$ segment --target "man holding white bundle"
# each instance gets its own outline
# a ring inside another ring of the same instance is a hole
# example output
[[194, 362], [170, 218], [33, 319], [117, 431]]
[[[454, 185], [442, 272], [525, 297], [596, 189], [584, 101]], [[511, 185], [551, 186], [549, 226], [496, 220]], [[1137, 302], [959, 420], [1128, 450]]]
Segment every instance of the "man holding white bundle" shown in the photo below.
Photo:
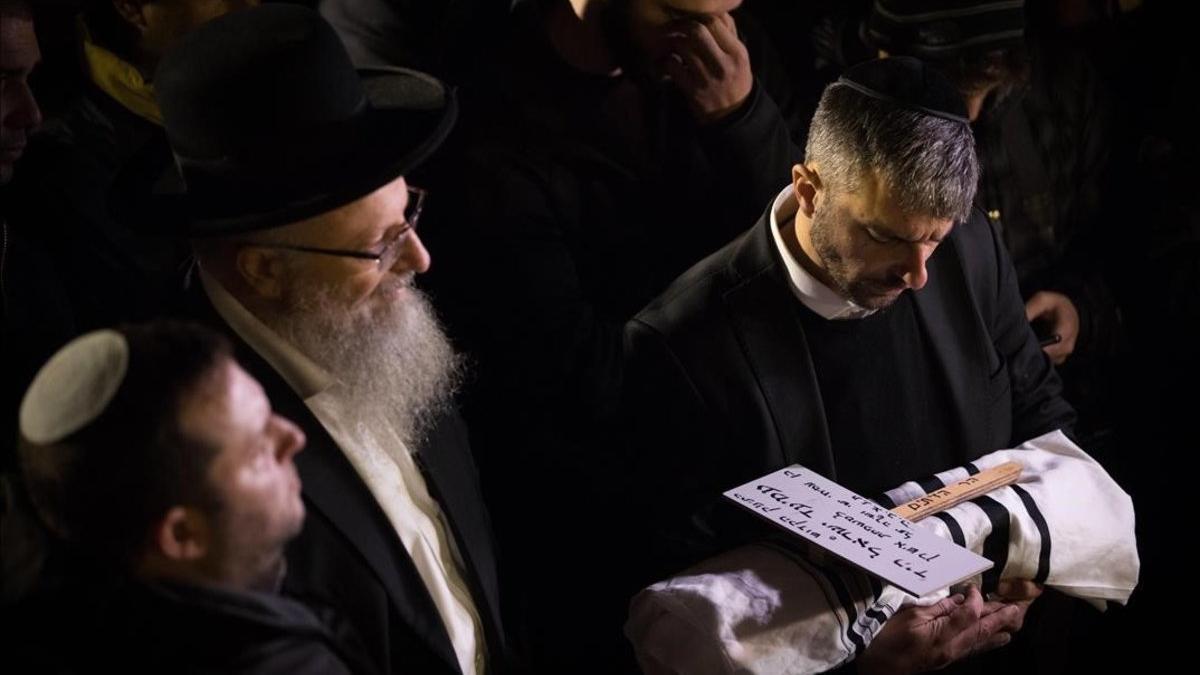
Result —
[[[642, 505], [653, 575], [658, 579], [722, 552], [775, 534], [719, 497], [724, 490], [792, 464], [800, 464], [868, 498], [906, 481], [976, 462], [988, 452], [1073, 427], [1074, 413], [1061, 396], [1061, 384], [1026, 320], [1011, 263], [994, 229], [971, 207], [978, 175], [973, 138], [961, 98], [945, 80], [913, 59], [893, 58], [857, 65], [826, 89], [810, 129], [805, 163], [794, 166], [791, 180], [753, 229], [685, 274], [627, 326], [627, 404], [638, 478], [655, 502]], [[863, 630], [847, 654], [812, 669], [788, 663], [760, 672], [804, 672], [837, 666], [856, 654], [861, 671], [912, 672], [936, 668], [1008, 642], [1041, 589], [1037, 573], [1002, 575], [1003, 561], [983, 585], [937, 605], [863, 616]], [[1134, 551], [1131, 528], [1114, 528], [1116, 549]], [[849, 596], [871, 597], [864, 611], [883, 593], [865, 582]], [[1132, 506], [1121, 512], [1132, 524]]]
[[[956, 648], [972, 654], [1009, 642], [1010, 633], [992, 628], [1003, 625], [1003, 616], [993, 613], [979, 621], [974, 632], [952, 629], [969, 626], [970, 607], [962, 607], [971, 590], [954, 594], [950, 588], [917, 599], [848, 566], [818, 563], [774, 541], [748, 544], [706, 560], [641, 592], [634, 600], [626, 630], [647, 673], [723, 673], [728, 672], [801, 673], [826, 671], [859, 655], [853, 666], [860, 672], [909, 672], [926, 669]], [[929, 487], [951, 484], [1009, 460], [1022, 464], [1022, 475], [1016, 484], [995, 489], [984, 498], [963, 502], [925, 519], [924, 526], [974, 552], [997, 558], [992, 569], [968, 581], [977, 586], [998, 588], [1001, 595], [1038, 594], [1035, 588], [1042, 585], [1104, 609], [1108, 601], [1126, 604], [1138, 580], [1139, 559], [1134, 540], [1133, 503], [1102, 467], [1057, 430], [1012, 449], [997, 451], [965, 465], [922, 480], [906, 482], [879, 498], [885, 504], [919, 499]], [[884, 634], [880, 630], [893, 617], [908, 614], [908, 628], [920, 617], [954, 635], [946, 652], [917, 651], [896, 628]], [[992, 644], [977, 645], [981, 636], [990, 634]], [[904, 654], [904, 661], [888, 660], [888, 654]], [[924, 607], [917, 612], [898, 613], [914, 605]]]

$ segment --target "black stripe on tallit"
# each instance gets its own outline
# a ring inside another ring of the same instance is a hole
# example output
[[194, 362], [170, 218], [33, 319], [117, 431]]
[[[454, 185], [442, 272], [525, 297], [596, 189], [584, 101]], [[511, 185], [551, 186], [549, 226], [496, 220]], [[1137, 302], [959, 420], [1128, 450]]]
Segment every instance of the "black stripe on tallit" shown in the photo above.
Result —
[[918, 482], [918, 484], [926, 495], [945, 487], [945, 483], [936, 476], [931, 476]]
[[1037, 571], [1033, 580], [1037, 583], [1044, 584], [1049, 575], [1051, 547], [1051, 538], [1047, 522], [1033, 498], [1025, 489], [1017, 485], [1011, 485], [1012, 490], [1019, 496], [1027, 511], [1037, 527], [1040, 537], [1040, 547]]
[[1008, 509], [998, 501], [988, 496], [981, 496], [971, 501], [982, 509], [990, 520], [992, 527], [990, 533], [984, 541], [982, 555], [993, 562], [993, 567], [982, 574], [982, 590], [985, 594], [997, 591], [1000, 576], [1007, 563], [1010, 540], [1010, 515]]
[[848, 588], [836, 570], [826, 568], [822, 566], [817, 566], [825, 575], [843, 607], [846, 611], [849, 620], [846, 633], [850, 640], [854, 643], [856, 657], [861, 655], [866, 647], [865, 643], [862, 637], [855, 629], [858, 623], [858, 610], [852, 598]]
[[966, 546], [965, 537], [964, 533], [960, 525], [957, 521], [951, 514], [944, 512], [933, 513], [932, 516], [942, 520], [946, 525], [950, 533], [953, 542], [960, 546]]
[[814, 579], [819, 583], [822, 577], [826, 582], [826, 587], [832, 590], [838, 602], [846, 613], [848, 620], [845, 633], [853, 644], [856, 657], [862, 654], [866, 647], [864, 640], [854, 629], [858, 621], [858, 610], [851, 597], [849, 590], [840, 577], [836, 570], [815, 563], [804, 558], [802, 554], [777, 546], [772, 546], [778, 551], [784, 553], [803, 567], [808, 568]]

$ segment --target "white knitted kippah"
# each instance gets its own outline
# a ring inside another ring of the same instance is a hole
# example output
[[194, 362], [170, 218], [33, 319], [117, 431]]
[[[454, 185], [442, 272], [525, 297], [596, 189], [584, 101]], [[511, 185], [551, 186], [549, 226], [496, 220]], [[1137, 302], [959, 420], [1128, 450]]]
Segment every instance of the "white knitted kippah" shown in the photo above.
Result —
[[58, 442], [90, 424], [106, 409], [122, 383], [126, 374], [129, 360], [129, 345], [121, 333], [108, 329], [91, 332], [75, 339], [59, 350], [39, 371], [26, 393], [19, 411], [20, 432], [30, 442], [42, 445]]

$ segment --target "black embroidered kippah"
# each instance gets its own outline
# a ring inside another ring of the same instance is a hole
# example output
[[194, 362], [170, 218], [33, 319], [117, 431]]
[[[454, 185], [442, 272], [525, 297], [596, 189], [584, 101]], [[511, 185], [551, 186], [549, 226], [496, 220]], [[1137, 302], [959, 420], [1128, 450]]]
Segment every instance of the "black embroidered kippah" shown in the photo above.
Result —
[[890, 57], [865, 62], [851, 67], [839, 78], [838, 83], [846, 85], [867, 96], [929, 115], [969, 125], [968, 115], [963, 97], [944, 77], [915, 58], [907, 57]]

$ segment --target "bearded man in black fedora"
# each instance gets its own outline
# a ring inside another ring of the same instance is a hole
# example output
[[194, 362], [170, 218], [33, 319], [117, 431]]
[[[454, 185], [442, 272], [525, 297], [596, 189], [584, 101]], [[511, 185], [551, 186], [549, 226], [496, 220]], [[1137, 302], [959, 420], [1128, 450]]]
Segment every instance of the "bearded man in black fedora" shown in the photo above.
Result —
[[296, 421], [308, 437], [308, 451], [297, 461], [309, 518], [289, 550], [283, 592], [346, 621], [383, 672], [476, 674], [504, 670], [505, 644], [500, 626], [493, 545], [467, 438], [452, 401], [460, 363], [414, 280], [431, 262], [415, 230], [425, 194], [404, 178], [447, 137], [457, 113], [452, 93], [426, 74], [398, 68], [355, 71], [335, 33], [314, 11], [288, 5], [269, 5], [217, 19], [186, 37], [160, 65], [155, 80], [167, 132], [179, 168], [177, 185], [164, 181], [158, 204], [164, 214], [186, 214], [182, 229], [191, 240], [198, 263], [191, 288], [192, 313], [225, 328], [237, 344], [240, 359], [263, 386], [280, 413]]

